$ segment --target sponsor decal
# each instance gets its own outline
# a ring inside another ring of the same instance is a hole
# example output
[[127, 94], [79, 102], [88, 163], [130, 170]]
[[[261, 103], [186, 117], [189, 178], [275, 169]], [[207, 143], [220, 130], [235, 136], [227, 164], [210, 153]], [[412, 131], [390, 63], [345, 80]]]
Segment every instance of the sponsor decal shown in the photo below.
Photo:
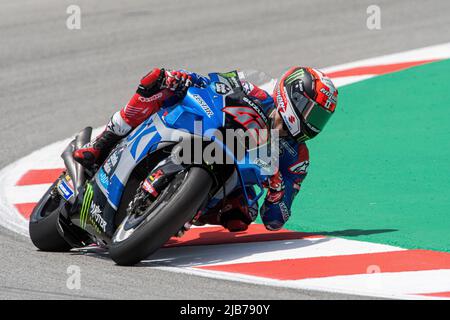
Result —
[[241, 88], [242, 86], [240, 79], [239, 81], [239, 76], [237, 72], [236, 71], [232, 71], [230, 72], [222, 73], [218, 73], [218, 76], [221, 81], [224, 82], [228, 83], [231, 87], [232, 88]]
[[254, 86], [250, 83], [246, 81], [242, 81], [244, 82], [240, 82], [242, 83], [242, 88], [243, 86], [244, 92], [246, 92], [248, 94], [250, 92], [254, 89]]
[[334, 103], [335, 104], [336, 104], [336, 100], [333, 94], [334, 93], [332, 93], [324, 88], [321, 88], [320, 91], [323, 94], [328, 98], [324, 106], [326, 107], [324, 108], [330, 109]]
[[279, 88], [278, 87], [276, 97], [278, 110], [283, 113], [286, 111], [286, 106], [280, 92]]
[[200, 95], [196, 94], [193, 95], [194, 98], [199, 104], [205, 112], [207, 114], [208, 118], [211, 118], [214, 114], [213, 112], [207, 104]]
[[254, 163], [258, 166], [262, 168], [269, 169], [271, 168], [271, 165], [265, 161], [259, 158], [256, 158], [254, 161]]
[[[279, 91], [277, 91], [277, 105], [281, 115], [285, 123], [292, 135], [296, 135], [300, 133], [301, 130], [300, 125], [300, 121], [298, 117], [294, 112], [292, 107], [287, 108], [283, 100]], [[288, 95], [285, 92], [286, 96]]]
[[164, 172], [160, 169], [155, 172], [154, 172], [145, 179], [143, 185], [142, 184], [142, 189], [146, 191], [155, 197], [157, 197], [159, 194], [158, 190], [154, 187], [154, 183], [158, 181], [158, 179], [164, 176]]
[[311, 130], [317, 133], [320, 133], [320, 129], [319, 131], [318, 129], [314, 127], [310, 124], [307, 122], [305, 122], [306, 126]]
[[[106, 229], [107, 223], [103, 218], [101, 214], [102, 211], [99, 205], [93, 203], [91, 204], [90, 213], [90, 219], [94, 226], [94, 227], [97, 226], [104, 232], [106, 232]], [[97, 231], [100, 231], [97, 229], [96, 227]]]
[[232, 72], [220, 73], [218, 74], [221, 76], [227, 78], [232, 78], [237, 76], [237, 75], [236, 71], [230, 71]]
[[287, 206], [284, 202], [281, 202], [278, 204], [282, 214], [283, 221], [285, 222], [289, 219], [290, 215], [290, 214], [289, 210]]
[[321, 79], [329, 88], [334, 88], [334, 84], [333, 83], [329, 77], [323, 76], [323, 73]]
[[296, 174], [306, 174], [309, 166], [309, 161], [307, 160], [300, 162], [289, 167], [288, 170], [293, 173]]
[[150, 97], [145, 97], [139, 96], [138, 99], [141, 102], [147, 103], [152, 102], [161, 98], [163, 94], [164, 93], [160, 92]]
[[65, 180], [61, 180], [59, 184], [58, 183], [58, 188], [61, 194], [64, 198], [65, 200], [69, 200], [74, 195], [74, 191], [71, 188], [66, 182]]
[[216, 82], [215, 85], [215, 89], [216, 93], [223, 95], [227, 94], [231, 89], [224, 83], [220, 82]]
[[114, 153], [109, 157], [107, 161], [103, 167], [104, 170], [106, 174], [110, 174], [111, 172], [111, 171], [117, 163], [119, 159], [117, 152], [115, 153]]
[[281, 147], [282, 145], [282, 150], [287, 150], [290, 155], [294, 157], [298, 155], [297, 151], [293, 148], [292, 148], [288, 142], [283, 139], [280, 139]]
[[258, 113], [265, 123], [269, 122], [266, 116], [259, 106], [252, 100], [249, 98], [245, 96], [243, 98], [244, 103], [245, 102], [254, 109]]
[[74, 186], [71, 178], [70, 175], [66, 174], [65, 177], [65, 181], [71, 190], [74, 190]]
[[292, 115], [290, 116], [289, 117], [289, 122], [291, 123], [295, 123], [296, 120], [294, 116]]
[[149, 180], [150, 179], [146, 179], [143, 184], [142, 187], [143, 189], [155, 197], [159, 196], [158, 195], [158, 193]]
[[80, 212], [80, 224], [81, 228], [85, 229], [86, 227], [87, 220], [88, 216], [88, 212], [93, 198], [93, 189], [91, 184], [87, 184], [84, 195], [83, 200], [82, 206]]
[[226, 79], [233, 89], [234, 88], [239, 88], [241, 87], [241, 83], [239, 79], [238, 73], [236, 71], [232, 71], [230, 72], [224, 73], [220, 73], [219, 76]]
[[290, 75], [286, 78], [286, 84], [289, 84], [298, 79], [304, 76], [305, 74], [304, 69], [299, 69], [295, 71]]
[[304, 85], [302, 80], [298, 80], [297, 85], [296, 83], [296, 87], [300, 92], [304, 92]]
[[99, 181], [102, 186], [107, 190], [109, 186], [109, 182], [110, 182], [108, 177], [103, 169], [104, 168], [100, 168], [99, 173]]
[[237, 88], [241, 87], [241, 85], [240, 81], [239, 81], [237, 76], [233, 77], [232, 77], [228, 79], [230, 84], [233, 88]]

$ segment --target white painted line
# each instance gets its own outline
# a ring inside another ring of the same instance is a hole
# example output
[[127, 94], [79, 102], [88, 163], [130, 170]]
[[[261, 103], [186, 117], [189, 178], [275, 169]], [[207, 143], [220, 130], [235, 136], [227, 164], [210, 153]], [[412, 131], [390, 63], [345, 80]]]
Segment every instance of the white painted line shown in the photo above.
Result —
[[322, 70], [326, 73], [345, 70], [350, 69], [357, 67], [371, 66], [389, 64], [418, 61], [427, 60], [433, 60], [446, 59], [450, 58], [450, 43], [446, 43], [444, 44], [436, 45], [393, 54], [386, 55], [357, 61], [339, 65], [330, 67], [323, 68]]
[[341, 276], [300, 280], [294, 281], [288, 281], [292, 285], [320, 288], [330, 290], [342, 291], [353, 290], [365, 294], [380, 294], [397, 295], [425, 293], [446, 292], [450, 291], [450, 270], [437, 270], [404, 272], [382, 273], [359, 274], [355, 275]]
[[419, 300], [435, 300], [435, 297], [418, 296], [410, 294], [400, 294], [386, 293], [375, 291], [369, 291], [360, 292], [356, 289], [352, 288], [339, 288], [310, 285], [296, 281], [283, 281], [266, 278], [251, 276], [240, 274], [215, 271], [190, 268], [168, 267], [161, 267], [155, 266], [154, 268], [156, 269], [198, 276], [209, 278], [233, 281], [239, 281], [245, 283], [271, 286], [285, 288], [308, 290], [354, 295], [392, 299]]
[[343, 86], [358, 82], [375, 77], [375, 75], [365, 75], [361, 76], [354, 76], [342, 77], [332, 78], [333, 82], [338, 88]]
[[190, 267], [202, 265], [218, 265], [293, 259], [343, 255], [364, 254], [386, 252], [399, 251], [404, 249], [397, 247], [386, 245], [345, 239], [328, 237], [326, 238], [312, 238], [306, 239], [273, 241], [242, 243], [183, 247], [165, 248], [160, 250], [150, 258], [152, 259], [146, 262], [181, 267]]
[[17, 186], [7, 187], [5, 191], [8, 201], [13, 204], [24, 203], [31, 203], [38, 202], [51, 185], [52, 184], [38, 184], [36, 185]]
[[9, 186], [13, 186], [17, 180], [21, 177], [21, 175], [29, 169], [29, 167], [20, 168], [20, 160], [12, 164], [11, 164], [0, 171], [0, 225], [4, 227], [22, 235], [28, 236], [28, 222], [13, 206], [11, 201], [7, 198], [7, 194], [6, 190]]

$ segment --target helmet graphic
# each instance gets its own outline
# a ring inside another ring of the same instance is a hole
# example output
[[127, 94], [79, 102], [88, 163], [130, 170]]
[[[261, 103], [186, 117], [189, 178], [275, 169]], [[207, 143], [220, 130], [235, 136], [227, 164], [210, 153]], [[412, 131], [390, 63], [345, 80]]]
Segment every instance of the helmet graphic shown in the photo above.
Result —
[[313, 138], [322, 131], [328, 121], [336, 108], [338, 92], [331, 80], [319, 70], [307, 67], [293, 67], [288, 70], [278, 81], [274, 89], [273, 97], [278, 111], [283, 119], [285, 126], [293, 137], [298, 141], [305, 141]]

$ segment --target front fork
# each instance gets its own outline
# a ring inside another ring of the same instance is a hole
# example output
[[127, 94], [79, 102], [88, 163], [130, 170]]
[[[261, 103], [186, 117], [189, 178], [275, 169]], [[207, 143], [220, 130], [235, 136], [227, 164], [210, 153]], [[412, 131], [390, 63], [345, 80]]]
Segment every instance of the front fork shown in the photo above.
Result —
[[170, 182], [174, 176], [180, 172], [185, 170], [187, 166], [184, 166], [175, 162], [171, 155], [160, 162], [150, 173], [145, 179], [141, 185], [143, 190], [150, 194], [153, 200], [157, 198], [160, 193]]
[[[141, 188], [149, 194], [152, 198], [154, 201], [159, 195], [167, 186], [173, 178], [177, 174], [189, 168], [189, 166], [177, 163], [174, 159], [174, 156], [171, 155], [165, 159], [160, 162], [150, 173], [145, 179], [141, 185]], [[196, 214], [191, 221], [186, 222], [183, 226], [177, 233], [175, 236], [180, 237], [195, 223], [202, 214], [202, 210], [199, 210]]]

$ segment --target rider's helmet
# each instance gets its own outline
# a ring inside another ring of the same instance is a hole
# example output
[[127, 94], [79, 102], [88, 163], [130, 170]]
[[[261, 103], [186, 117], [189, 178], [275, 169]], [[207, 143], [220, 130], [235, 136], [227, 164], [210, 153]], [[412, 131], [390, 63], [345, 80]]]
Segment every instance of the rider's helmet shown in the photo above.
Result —
[[275, 86], [273, 96], [275, 105], [283, 120], [285, 128], [289, 131], [293, 138], [300, 142], [313, 138], [322, 131], [325, 125], [334, 112], [336, 107], [338, 92], [331, 80], [319, 70], [307, 67], [293, 67], [284, 73]]

